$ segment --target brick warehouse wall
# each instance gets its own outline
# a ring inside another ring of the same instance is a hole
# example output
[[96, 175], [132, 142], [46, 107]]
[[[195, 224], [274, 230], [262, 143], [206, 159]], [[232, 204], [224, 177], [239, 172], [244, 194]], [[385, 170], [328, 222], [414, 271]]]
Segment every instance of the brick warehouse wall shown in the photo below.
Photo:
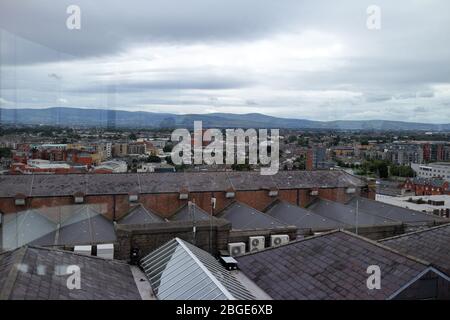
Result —
[[223, 219], [215, 219], [211, 225], [209, 221], [197, 221], [195, 239], [193, 233], [193, 226], [185, 222], [173, 222], [158, 224], [136, 225], [116, 225], [117, 240], [115, 248], [115, 257], [118, 259], [129, 261], [130, 253], [133, 248], [138, 248], [140, 252], [140, 257], [142, 257], [169, 241], [176, 237], [194, 244], [200, 248], [212, 253], [213, 255], [217, 255], [220, 250], [226, 250], [229, 239], [229, 235], [231, 228], [231, 224]]

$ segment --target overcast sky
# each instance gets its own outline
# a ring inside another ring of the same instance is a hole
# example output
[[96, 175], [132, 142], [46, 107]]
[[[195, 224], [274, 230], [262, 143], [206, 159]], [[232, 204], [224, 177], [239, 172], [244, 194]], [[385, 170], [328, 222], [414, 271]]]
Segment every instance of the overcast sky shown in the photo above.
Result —
[[[450, 2], [446, 0], [355, 1], [247, 0], [50, 0], [0, 0], [1, 53], [0, 103], [3, 108], [40, 108], [56, 106], [102, 108], [178, 113], [204, 113], [219, 112], [250, 113], [255, 112], [282, 117], [318, 120], [352, 119], [356, 120], [377, 119], [443, 123], [450, 122]], [[66, 27], [67, 7], [74, 4], [81, 8], [81, 30], [70, 30]], [[381, 30], [369, 30], [366, 25], [368, 5], [377, 4], [381, 10]]]

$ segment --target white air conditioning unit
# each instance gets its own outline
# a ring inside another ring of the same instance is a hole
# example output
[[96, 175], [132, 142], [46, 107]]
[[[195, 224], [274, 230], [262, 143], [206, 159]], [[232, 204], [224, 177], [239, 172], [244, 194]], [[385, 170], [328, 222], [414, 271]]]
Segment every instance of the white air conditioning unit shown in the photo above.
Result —
[[79, 245], [74, 247], [74, 252], [80, 254], [87, 255], [91, 255], [92, 253], [92, 246], [88, 245]]
[[312, 190], [310, 193], [311, 196], [318, 196], [319, 195], [319, 191], [317, 190]]
[[254, 237], [249, 237], [249, 250], [250, 252], [259, 251], [265, 248], [265, 237], [263, 236], [252, 236]]
[[101, 244], [97, 245], [97, 256], [103, 258], [112, 260], [114, 257], [114, 245], [112, 244]]
[[288, 243], [289, 241], [289, 236], [287, 235], [271, 235], [271, 246], [277, 246]]
[[238, 256], [244, 254], [246, 249], [246, 244], [243, 242], [239, 242], [235, 243], [229, 243], [228, 245], [228, 249], [230, 256]]

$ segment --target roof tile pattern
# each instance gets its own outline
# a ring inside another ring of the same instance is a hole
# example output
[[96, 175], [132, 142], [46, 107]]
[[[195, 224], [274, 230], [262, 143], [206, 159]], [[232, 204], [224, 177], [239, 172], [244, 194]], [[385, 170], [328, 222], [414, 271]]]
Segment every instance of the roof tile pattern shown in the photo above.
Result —
[[[25, 300], [104, 300], [136, 300], [141, 298], [129, 266], [121, 262], [76, 254], [72, 252], [28, 246], [0, 254], [0, 299]], [[76, 265], [80, 267], [81, 289], [68, 289], [67, 282], [69, 276], [66, 269], [68, 265]]]
[[228, 172], [180, 173], [145, 173], [123, 174], [98, 174], [38, 175], [10, 176], [6, 175], [0, 176], [0, 197], [13, 197], [20, 193], [30, 196], [61, 196], [66, 195], [73, 196], [76, 192], [81, 192], [87, 195], [104, 194], [126, 194], [130, 192], [153, 193], [178, 193], [180, 189], [185, 187], [191, 192], [214, 191], [225, 191], [231, 188], [236, 190], [275, 189], [287, 189], [320, 187], [324, 188], [364, 186], [363, 181], [342, 171], [316, 171], [312, 172], [302, 171], [292, 171], [286, 172], [280, 171], [274, 176], [264, 176], [257, 172]]
[[450, 224], [446, 224], [441, 226], [431, 228], [398, 236], [386, 239], [380, 241], [381, 243], [405, 254], [412, 255], [432, 263], [434, 266], [448, 274], [450, 274]]
[[[425, 269], [427, 265], [394, 252], [370, 241], [346, 232], [338, 231], [290, 243], [279, 247], [267, 249], [259, 252], [237, 257], [240, 270], [274, 299], [290, 300], [303, 299], [329, 299], [333, 300], [350, 299], [387, 299], [394, 293]], [[368, 276], [366, 268], [371, 265], [379, 265], [382, 273], [382, 282], [380, 290], [368, 290], [366, 283]]]

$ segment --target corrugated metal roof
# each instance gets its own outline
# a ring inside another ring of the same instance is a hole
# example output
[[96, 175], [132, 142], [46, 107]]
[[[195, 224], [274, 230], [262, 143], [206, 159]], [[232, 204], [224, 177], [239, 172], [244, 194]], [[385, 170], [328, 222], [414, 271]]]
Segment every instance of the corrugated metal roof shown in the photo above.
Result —
[[212, 256], [208, 253], [178, 238], [175, 238], [162, 246], [145, 257], [141, 261], [141, 265], [145, 273], [151, 284], [153, 290], [159, 300], [215, 300], [254, 299], [250, 292], [235, 278], [231, 272], [227, 270]]

